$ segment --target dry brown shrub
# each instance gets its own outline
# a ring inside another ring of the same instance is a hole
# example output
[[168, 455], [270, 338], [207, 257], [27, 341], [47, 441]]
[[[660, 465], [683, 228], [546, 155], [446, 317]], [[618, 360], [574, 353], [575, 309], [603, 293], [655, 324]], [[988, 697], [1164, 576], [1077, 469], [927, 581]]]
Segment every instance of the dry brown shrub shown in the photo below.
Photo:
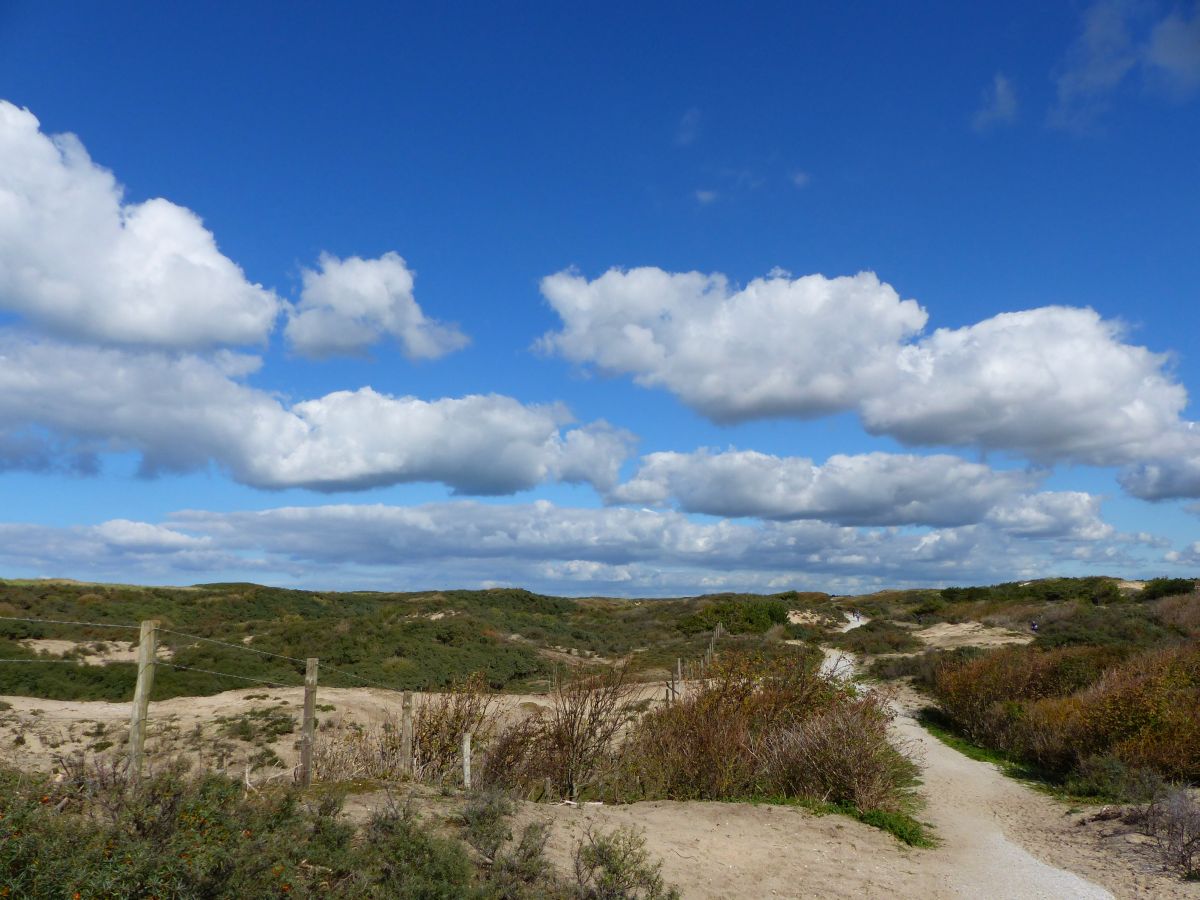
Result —
[[318, 731], [313, 745], [313, 771], [315, 780], [326, 782], [350, 781], [360, 779], [387, 780], [402, 775], [399, 725], [394, 717], [383, 723], [364, 727], [351, 724]]
[[1153, 614], [1161, 623], [1176, 628], [1194, 638], [1200, 637], [1200, 594], [1191, 594], [1166, 597], [1152, 603]]
[[1143, 815], [1144, 831], [1154, 838], [1161, 859], [1168, 869], [1185, 878], [1200, 878], [1200, 800], [1185, 788], [1177, 788], [1152, 801], [1145, 809]]
[[475, 747], [485, 746], [494, 733], [497, 722], [496, 695], [488, 690], [484, 675], [477, 673], [457, 683], [446, 693], [427, 697], [417, 705], [414, 713], [413, 738], [414, 774], [419, 780], [435, 782], [454, 778], [461, 769], [461, 744], [464, 734], [471, 733]]
[[481, 768], [482, 782], [528, 792], [549, 783], [549, 789], [561, 796], [576, 800], [584, 791], [594, 790], [613, 767], [617, 736], [628, 720], [626, 667], [617, 667], [602, 673], [559, 682], [552, 696], [553, 703], [549, 710], [541, 710], [501, 731], [492, 744]]
[[632, 728], [622, 753], [623, 788], [630, 797], [685, 799], [722, 799], [759, 793], [760, 749], [767, 736], [794, 730], [821, 711], [853, 697], [853, 689], [838, 680], [824, 677], [813, 667], [796, 665], [795, 660], [779, 657], [770, 660], [751, 654], [727, 654], [717, 658], [710, 670], [710, 676], [673, 705], [649, 712]]
[[908, 757], [889, 742], [888, 728], [892, 715], [885, 702], [872, 694], [840, 701], [789, 729], [770, 732], [762, 736], [757, 746], [759, 791], [770, 795], [797, 796], [840, 805], [848, 804], [863, 810], [903, 811], [908, 799], [907, 788], [914, 775], [914, 765]]

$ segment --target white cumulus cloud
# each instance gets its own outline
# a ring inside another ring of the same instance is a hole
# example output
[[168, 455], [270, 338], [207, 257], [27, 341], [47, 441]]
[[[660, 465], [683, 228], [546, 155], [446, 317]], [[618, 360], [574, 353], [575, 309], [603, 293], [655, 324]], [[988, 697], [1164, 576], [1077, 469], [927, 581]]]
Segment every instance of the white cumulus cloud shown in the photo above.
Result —
[[711, 452], [703, 449], [693, 453], [663, 452], [646, 455], [632, 478], [609, 493], [611, 502], [644, 505], [674, 504], [682, 511], [732, 517], [750, 516], [774, 519], [816, 519], [848, 525], [960, 525], [978, 522], [995, 507], [1027, 492], [1039, 479], [1025, 472], [1000, 471], [946, 454], [926, 456], [880, 453], [836, 455], [819, 465], [804, 457], [780, 457], [752, 451]]
[[545, 335], [539, 345], [577, 363], [593, 363], [607, 373], [631, 375], [639, 385], [669, 389], [691, 407], [719, 422], [732, 422], [768, 416], [817, 416], [852, 407], [857, 398], [880, 387], [895, 375], [895, 347], [924, 326], [927, 314], [913, 300], [904, 300], [872, 273], [830, 279], [816, 274], [795, 279], [777, 272], [737, 289], [721, 274], [674, 273], [648, 267], [625, 271], [614, 269], [591, 281], [572, 271], [544, 277], [540, 290], [563, 321], [563, 330]]
[[1200, 436], [1196, 424], [1182, 419], [1188, 393], [1169, 371], [1170, 357], [1128, 342], [1124, 326], [1089, 309], [1053, 306], [1000, 314], [972, 325], [922, 335], [927, 313], [870, 273], [833, 279], [818, 275], [795, 278], [777, 272], [737, 289], [723, 276], [644, 269], [610, 271], [591, 281], [572, 271], [545, 277], [541, 289], [564, 326], [540, 339], [540, 348], [609, 373], [630, 375], [640, 386], [668, 389], [694, 410], [720, 423], [771, 417], [807, 418], [845, 411], [856, 412], [870, 433], [894, 437], [911, 446], [954, 446], [1006, 452], [1046, 464], [1065, 460], [1089, 465], [1144, 467], [1125, 477], [1132, 491], [1147, 497], [1195, 496], [1194, 460], [1200, 457]]
[[633, 437], [602, 422], [572, 428], [569, 412], [560, 405], [526, 405], [503, 395], [480, 395], [432, 400], [382, 394], [366, 386], [289, 404], [240, 380], [257, 366], [258, 358], [226, 353], [209, 357], [65, 344], [47, 340], [32, 342], [12, 334], [0, 333], [0, 420], [13, 428], [27, 428], [25, 456], [133, 451], [142, 454], [144, 472], [194, 470], [215, 462], [242, 483], [265, 488], [304, 487], [319, 490], [354, 490], [404, 482], [439, 481], [462, 493], [501, 494], [532, 487], [546, 480], [585, 481], [610, 488]]
[[284, 334], [300, 354], [312, 357], [360, 354], [387, 335], [398, 342], [405, 356], [415, 360], [437, 358], [465, 346], [469, 339], [456, 327], [426, 317], [413, 296], [414, 275], [399, 254], [389, 252], [376, 259], [353, 257], [342, 260], [328, 254], [321, 255], [318, 270], [305, 270], [302, 275], [303, 285], [299, 302], [291, 312]]
[[263, 342], [272, 329], [281, 303], [272, 292], [248, 281], [240, 268], [218, 250], [214, 238], [194, 212], [160, 198], [130, 204], [111, 173], [92, 162], [82, 144], [72, 135], [46, 136], [32, 113], [0, 100], [0, 306], [58, 333], [95, 341], [176, 348]]

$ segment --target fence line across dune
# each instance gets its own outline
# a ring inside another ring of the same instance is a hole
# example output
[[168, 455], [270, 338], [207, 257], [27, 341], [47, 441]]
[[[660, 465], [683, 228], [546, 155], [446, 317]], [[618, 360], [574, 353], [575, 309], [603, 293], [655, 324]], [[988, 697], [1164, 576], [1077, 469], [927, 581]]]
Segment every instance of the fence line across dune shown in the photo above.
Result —
[[[390, 756], [400, 774], [415, 778], [417, 771], [413, 694], [343, 669], [321, 664], [316, 657], [302, 658], [163, 627], [157, 620], [146, 620], [138, 624], [81, 621], [38, 617], [0, 616], [0, 621], [14, 621], [65, 627], [135, 629], [139, 631], [136, 681], [131, 706], [127, 764], [131, 779], [136, 781], [142, 772], [150, 703], [157, 666], [279, 688], [302, 688], [304, 692], [299, 763], [294, 770], [294, 776], [301, 785], [309, 786], [315, 774], [314, 755], [316, 747], [316, 700], [318, 673], [322, 671], [401, 695], [401, 713], [398, 745]], [[303, 684], [221, 671], [157, 659], [159, 636], [167, 634], [259, 656], [305, 664]], [[694, 660], [679, 659], [666, 684], [666, 705], [678, 700], [685, 681], [703, 679], [715, 656], [718, 639], [727, 633], [718, 621], [702, 656]], [[464, 785], [469, 787], [472, 780], [471, 761], [474, 732], [483, 722], [461, 722], [462, 733], [454, 739]], [[0, 663], [42, 663], [81, 665], [77, 659], [0, 659]], [[449, 759], [441, 761], [438, 767], [444, 778]]]
[[[146, 620], [139, 624], [93, 622], [24, 616], [0, 616], [0, 620], [58, 626], [88, 628], [113, 628], [139, 631], [137, 669], [137, 677], [131, 706], [128, 763], [131, 778], [136, 781], [142, 771], [147, 725], [155, 672], [158, 666], [280, 688], [302, 687], [305, 692], [301, 731], [301, 761], [296, 771], [297, 780], [306, 786], [311, 782], [315, 722], [318, 658], [301, 658], [162, 627], [157, 620]], [[157, 658], [159, 634], [168, 634], [247, 653], [306, 664], [304, 683], [287, 682], [180, 664]], [[326, 665], [324, 671], [375, 687], [401, 694], [403, 698], [404, 733], [408, 735], [407, 751], [402, 758], [402, 769], [412, 771], [412, 706], [411, 693], [346, 670]], [[0, 658], [0, 663], [80, 665], [78, 659]]]

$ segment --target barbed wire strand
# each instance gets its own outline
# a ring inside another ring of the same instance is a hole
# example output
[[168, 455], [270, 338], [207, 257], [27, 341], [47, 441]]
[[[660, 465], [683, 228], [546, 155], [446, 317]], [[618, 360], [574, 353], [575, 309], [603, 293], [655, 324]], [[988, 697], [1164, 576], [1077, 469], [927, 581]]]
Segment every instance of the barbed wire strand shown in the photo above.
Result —
[[169, 666], [175, 669], [190, 671], [211, 675], [264, 684], [276, 687], [289, 688], [303, 687], [303, 684], [277, 682], [270, 680], [239, 675], [177, 664], [158, 660], [157, 665]]
[[[237, 644], [160, 627], [159, 631], [233, 649], [286, 660], [298, 663], [306, 663], [306, 659], [291, 656], [264, 650], [241, 644]], [[319, 668], [323, 672], [330, 672], [342, 675], [376, 687], [396, 692], [396, 688], [367, 678], [358, 674], [335, 668], [322, 661]]]
[[0, 615], [0, 620], [28, 622], [48, 624], [108, 628], [120, 628], [138, 630], [140, 625], [112, 623], [103, 623], [85, 622], [27, 617], [4, 616]]
[[0, 663], [39, 663], [62, 664], [85, 665], [79, 660], [69, 659], [15, 658], [0, 658]]
[[[160, 627], [156, 631], [238, 650], [299, 663], [306, 663], [305, 659], [192, 634], [166, 628]], [[85, 627], [120, 628], [135, 630], [140, 629], [140, 625], [113, 623], [101, 623], [28, 617], [0, 616], [0, 620]], [[322, 663], [321, 670], [347, 677], [372, 686], [391, 691], [398, 691], [396, 687], [381, 683], [349, 671], [342, 670]], [[224, 673], [214, 673], [228, 677], [244, 677], [228, 675]]]

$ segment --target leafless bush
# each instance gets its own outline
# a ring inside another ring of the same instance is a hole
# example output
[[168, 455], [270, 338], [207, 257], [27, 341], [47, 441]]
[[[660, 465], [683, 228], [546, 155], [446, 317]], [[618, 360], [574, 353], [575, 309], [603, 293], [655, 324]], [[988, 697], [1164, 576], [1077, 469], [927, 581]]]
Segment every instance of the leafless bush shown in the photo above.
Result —
[[629, 691], [625, 683], [626, 668], [622, 666], [596, 676], [560, 683], [554, 695], [554, 703], [546, 722], [547, 739], [559, 764], [558, 781], [564, 794], [573, 799], [594, 779], [604, 761], [611, 757], [615, 737], [625, 721], [623, 706]]
[[1182, 877], [1189, 878], [1200, 876], [1200, 802], [1186, 788], [1177, 788], [1147, 806], [1143, 822], [1146, 832], [1153, 837], [1162, 861], [1167, 867]]
[[509, 726], [494, 739], [481, 768], [482, 783], [498, 785], [527, 792], [549, 781], [551, 791], [574, 800], [591, 787], [612, 767], [618, 735], [627, 718], [627, 699], [626, 670], [621, 666], [601, 674], [559, 683], [552, 697], [554, 705], [547, 711], [541, 711]]
[[417, 706], [414, 716], [414, 734], [413, 738], [414, 772], [418, 779], [428, 781], [443, 781], [454, 776], [459, 769], [462, 736], [470, 731], [477, 747], [486, 744], [495, 731], [497, 715], [495, 695], [489, 691], [482, 675], [478, 673], [453, 686], [449, 692], [427, 698]]
[[388, 780], [400, 774], [402, 765], [399, 728], [396, 720], [392, 718], [380, 724], [365, 727], [354, 725], [342, 726], [316, 732], [313, 750], [313, 771], [315, 780], [327, 782], [348, 781], [358, 779]]

